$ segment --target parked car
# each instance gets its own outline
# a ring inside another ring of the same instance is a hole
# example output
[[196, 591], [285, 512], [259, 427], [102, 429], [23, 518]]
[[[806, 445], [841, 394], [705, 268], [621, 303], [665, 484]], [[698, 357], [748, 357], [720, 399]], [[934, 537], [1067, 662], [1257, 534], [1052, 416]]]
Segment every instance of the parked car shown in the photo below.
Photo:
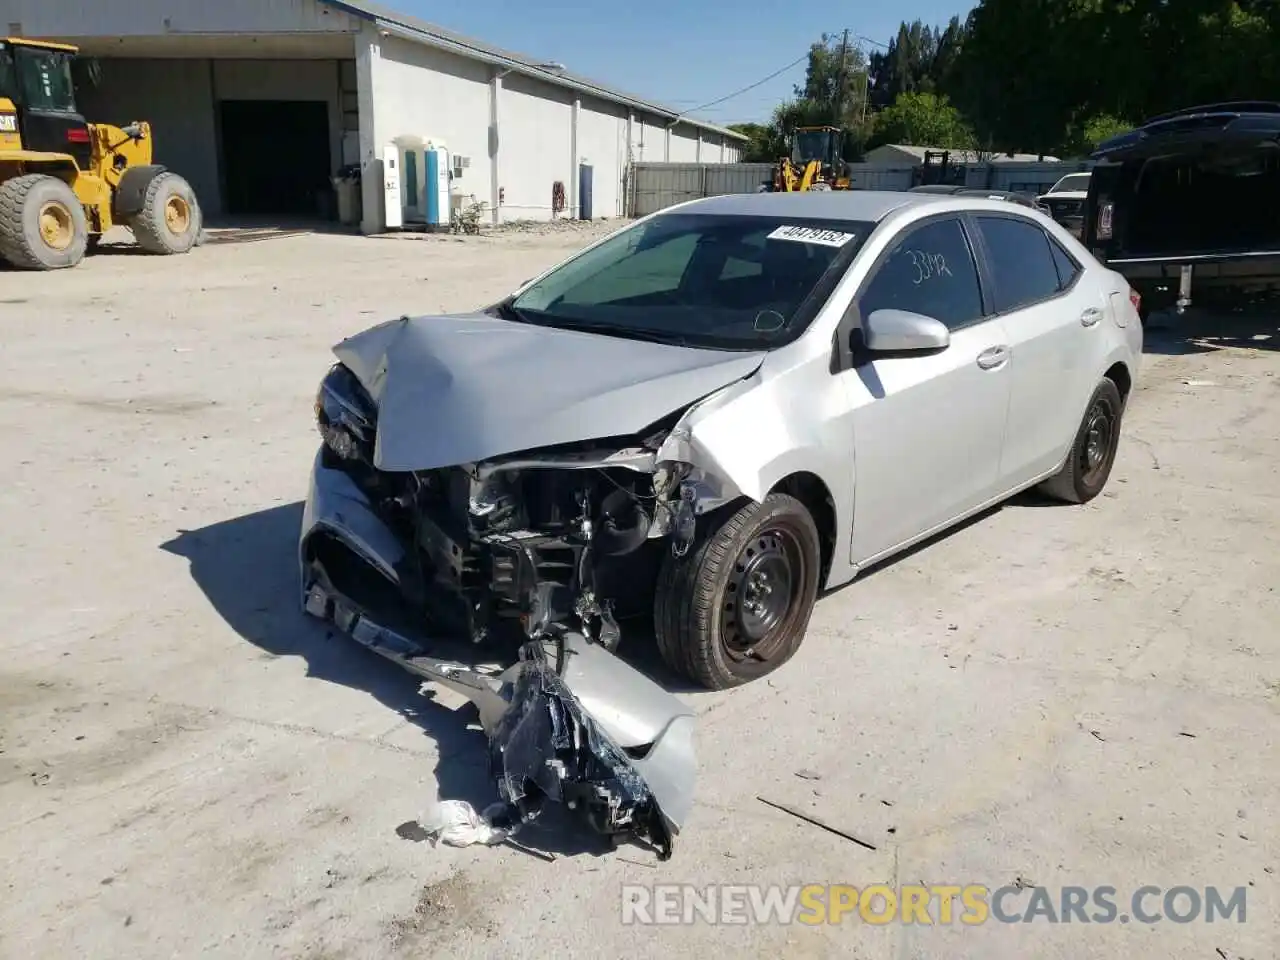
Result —
[[1150, 120], [1134, 130], [1099, 145], [1084, 215], [1083, 241], [1099, 259], [1124, 275], [1142, 297], [1142, 315], [1169, 307], [1185, 308], [1191, 304], [1193, 284], [1205, 294], [1234, 296], [1280, 285], [1280, 103], [1249, 101], [1193, 107]]
[[913, 193], [918, 193], [942, 195], [954, 195], [966, 188], [962, 185], [958, 184], [929, 183], [917, 185], [909, 188], [908, 192]]
[[1087, 198], [1091, 175], [1089, 171], [1068, 174], [1063, 177], [1045, 193], [1037, 197], [1037, 202], [1048, 211], [1051, 216], [1065, 227], [1077, 238], [1081, 236], [1084, 204]]
[[[613, 655], [624, 613], [648, 614], [669, 666], [707, 688], [725, 688], [763, 677], [797, 653], [819, 591], [848, 582], [861, 570], [1032, 486], [1062, 501], [1085, 503], [1102, 492], [1114, 462], [1125, 405], [1138, 372], [1142, 334], [1128, 285], [1049, 218], [1005, 201], [900, 192], [834, 192], [721, 196], [671, 207], [612, 234], [474, 315], [407, 318], [384, 323], [339, 343], [315, 404], [322, 443], [313, 465], [299, 548], [305, 608], [418, 673], [476, 698], [494, 742], [504, 797], [519, 806], [526, 773], [552, 755], [564, 760], [562, 795], [582, 798], [603, 830], [640, 822], [658, 841], [686, 807], [692, 773], [687, 708]], [[508, 718], [535, 711], [520, 697], [549, 689], [555, 718], [512, 750]], [[464, 665], [459, 649], [509, 659], [522, 658], [502, 682]], [[590, 732], [549, 742], [568, 712]]]
[[1025, 192], [978, 188], [962, 185], [940, 184], [926, 184], [911, 188], [908, 192], [957, 196], [982, 197], [994, 200], [1001, 200], [1040, 210], [1045, 213], [1049, 212], [1048, 208], [1039, 202], [1035, 196]]

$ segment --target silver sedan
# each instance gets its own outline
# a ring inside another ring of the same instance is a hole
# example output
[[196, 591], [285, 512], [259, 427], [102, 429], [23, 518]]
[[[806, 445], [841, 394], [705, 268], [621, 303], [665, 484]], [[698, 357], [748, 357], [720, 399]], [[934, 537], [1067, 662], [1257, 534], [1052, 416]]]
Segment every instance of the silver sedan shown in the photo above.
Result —
[[[661, 654], [675, 670], [711, 689], [761, 678], [797, 653], [818, 592], [1020, 491], [1039, 485], [1056, 499], [1081, 504], [1101, 493], [1114, 462], [1125, 405], [1137, 377], [1142, 344], [1136, 294], [1057, 223], [1034, 209], [983, 198], [855, 191], [718, 197], [679, 205], [625, 227], [475, 314], [393, 320], [342, 342], [316, 399], [322, 444], [314, 465], [300, 548], [305, 604], [403, 665], [484, 699], [501, 686], [437, 653], [447, 640], [490, 651], [549, 650], [550, 669], [652, 785], [677, 783], [687, 710], [613, 655], [628, 616], [651, 624]], [[653, 786], [668, 821], [688, 797]], [[512, 704], [509, 693], [488, 707], [495, 718]]]

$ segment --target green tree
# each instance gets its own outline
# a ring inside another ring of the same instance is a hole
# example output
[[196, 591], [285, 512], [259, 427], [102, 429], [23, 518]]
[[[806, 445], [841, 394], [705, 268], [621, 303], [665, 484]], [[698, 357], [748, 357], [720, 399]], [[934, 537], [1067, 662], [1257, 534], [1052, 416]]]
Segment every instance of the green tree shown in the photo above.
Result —
[[1110, 114], [1103, 113], [1094, 115], [1072, 125], [1068, 136], [1060, 152], [1068, 156], [1086, 157], [1094, 151], [1101, 142], [1134, 129], [1135, 124], [1125, 121]]
[[818, 42], [811, 46], [804, 82], [794, 88], [795, 102], [807, 105], [801, 110], [811, 123], [828, 124], [841, 127], [847, 126], [866, 114], [868, 85], [867, 63], [861, 50], [853, 40], [847, 40], [842, 36], [823, 34]]
[[1274, 97], [1280, 88], [1280, 4], [1272, 0], [1047, 0], [981, 0], [970, 15], [952, 76], [943, 87], [974, 125], [981, 140], [999, 143], [1002, 149], [1052, 152], [1082, 143], [1089, 118], [1108, 116], [1140, 120], [1165, 112], [1207, 102]]
[[747, 123], [729, 124], [729, 128], [748, 137], [750, 141], [743, 147], [742, 162], [773, 162], [786, 152], [786, 144], [775, 124]]
[[876, 51], [870, 56], [869, 67], [872, 78], [872, 100], [880, 109], [889, 106], [903, 93], [922, 92], [945, 92], [964, 40], [965, 28], [959, 17], [954, 17], [945, 28], [931, 27], [918, 20], [901, 24], [897, 35], [891, 39], [885, 51]]
[[805, 81], [773, 116], [774, 148], [797, 123], [831, 123], [856, 130], [853, 152], [858, 153], [869, 131], [855, 122], [868, 116], [865, 77], [869, 77], [871, 107], [879, 110], [873, 143], [904, 142], [943, 146], [963, 145], [969, 131], [985, 149], [1061, 155], [1087, 153], [1106, 137], [1154, 115], [1208, 102], [1275, 98], [1280, 90], [1280, 0], [980, 0], [963, 23], [956, 17], [944, 28], [904, 21], [886, 50], [874, 53], [867, 62], [851, 43], [841, 59], [839, 41], [828, 34], [814, 44]]
[[877, 114], [872, 142], [877, 145], [888, 143], [958, 149], [973, 149], [976, 145], [974, 133], [958, 110], [946, 97], [927, 92], [900, 94], [892, 105]]
[[[957, 61], [951, 96], [976, 129], [981, 141], [1005, 150], [1050, 154], [1061, 147], [1073, 117], [1087, 103], [1098, 77], [1108, 77], [1112, 59], [1093, 53], [1104, 39], [1093, 32], [1098, 26], [1086, 20], [1084, 12], [1103, 0], [982, 0], [969, 16], [964, 44]], [[1109, 69], [1099, 70], [1099, 64], [1107, 64]]]
[[867, 65], [863, 53], [851, 38], [847, 43], [843, 36], [825, 34], [811, 46], [804, 81], [794, 87], [794, 98], [779, 105], [770, 119], [770, 135], [761, 139], [762, 150], [751, 154], [770, 161], [790, 153], [790, 136], [798, 126], [832, 125], [845, 131], [844, 159], [860, 160], [870, 130]]

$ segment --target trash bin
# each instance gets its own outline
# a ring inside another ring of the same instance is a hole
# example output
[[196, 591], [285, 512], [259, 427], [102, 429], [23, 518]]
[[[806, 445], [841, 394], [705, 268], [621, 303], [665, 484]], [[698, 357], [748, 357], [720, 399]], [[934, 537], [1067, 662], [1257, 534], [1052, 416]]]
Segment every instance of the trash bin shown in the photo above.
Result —
[[351, 165], [341, 169], [332, 180], [337, 200], [338, 221], [345, 225], [357, 225], [361, 222], [362, 214], [361, 176], [358, 165]]

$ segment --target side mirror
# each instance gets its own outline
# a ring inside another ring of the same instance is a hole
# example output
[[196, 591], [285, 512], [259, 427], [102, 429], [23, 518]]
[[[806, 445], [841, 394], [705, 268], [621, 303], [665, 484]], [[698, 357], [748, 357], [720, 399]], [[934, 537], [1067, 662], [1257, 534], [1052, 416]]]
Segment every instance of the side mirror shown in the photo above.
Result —
[[920, 314], [894, 309], [875, 310], [865, 319], [862, 334], [866, 349], [874, 353], [929, 352], [945, 349], [950, 344], [949, 330], [940, 320]]

